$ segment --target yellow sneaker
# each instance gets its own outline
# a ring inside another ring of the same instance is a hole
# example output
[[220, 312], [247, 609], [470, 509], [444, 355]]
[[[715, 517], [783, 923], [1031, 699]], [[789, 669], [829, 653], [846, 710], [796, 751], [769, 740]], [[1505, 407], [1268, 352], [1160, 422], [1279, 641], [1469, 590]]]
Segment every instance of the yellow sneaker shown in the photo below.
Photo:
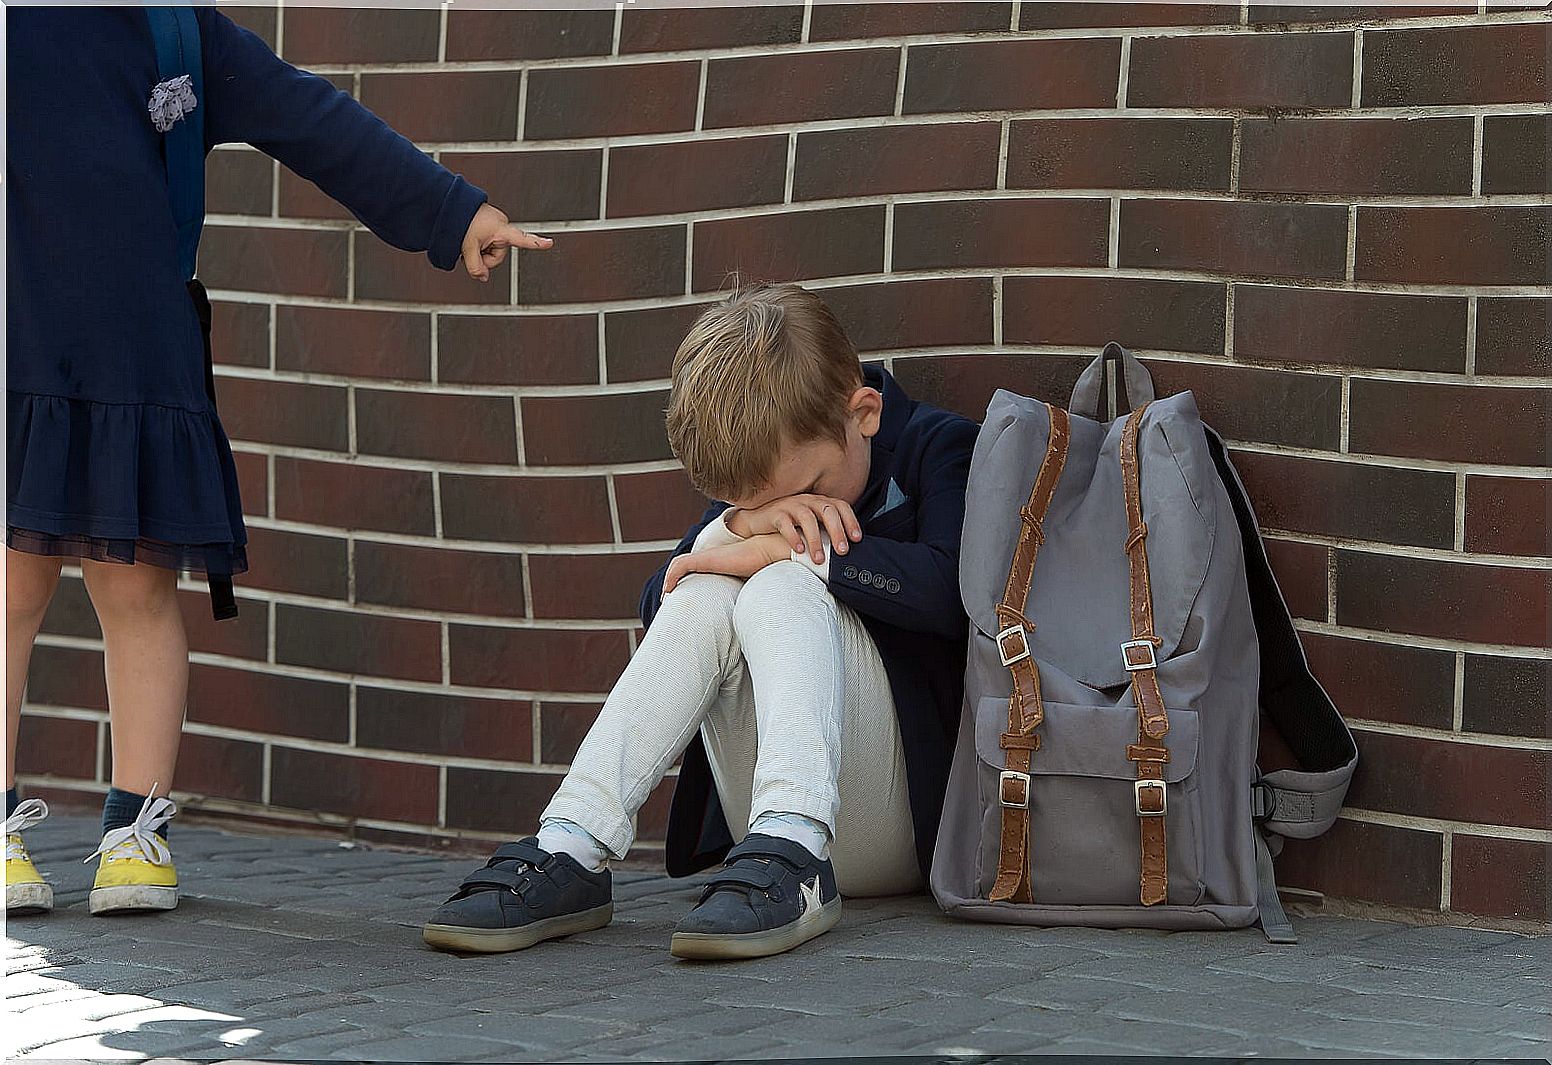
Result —
[[175, 804], [169, 798], [150, 796], [131, 825], [107, 831], [96, 851], [85, 860], [101, 857], [89, 900], [89, 912], [94, 915], [170, 910], [176, 907], [178, 900], [178, 880], [170, 851], [164, 839], [156, 833], [176, 812]]
[[21, 802], [5, 822], [6, 844], [5, 850], [6, 914], [10, 916], [48, 912], [53, 908], [53, 892], [51, 886], [44, 881], [31, 860], [21, 836], [19, 832], [44, 820], [48, 813], [46, 804], [40, 799], [30, 798]]

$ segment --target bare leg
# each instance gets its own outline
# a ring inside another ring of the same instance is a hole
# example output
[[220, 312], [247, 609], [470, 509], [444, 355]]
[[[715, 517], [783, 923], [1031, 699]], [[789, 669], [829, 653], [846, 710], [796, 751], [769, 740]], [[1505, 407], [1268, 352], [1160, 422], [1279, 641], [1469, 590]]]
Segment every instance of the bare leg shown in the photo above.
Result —
[[129, 565], [83, 561], [85, 582], [103, 629], [113, 751], [113, 786], [147, 796], [155, 785], [160, 795], [169, 791], [175, 767], [185, 708], [189, 670], [187, 638], [176, 596], [176, 574], [171, 570], [143, 564]]
[[61, 565], [60, 558], [27, 553], [6, 548], [7, 634], [7, 720], [6, 787], [11, 788], [15, 783], [16, 754], [21, 708], [33, 644], [59, 580]]

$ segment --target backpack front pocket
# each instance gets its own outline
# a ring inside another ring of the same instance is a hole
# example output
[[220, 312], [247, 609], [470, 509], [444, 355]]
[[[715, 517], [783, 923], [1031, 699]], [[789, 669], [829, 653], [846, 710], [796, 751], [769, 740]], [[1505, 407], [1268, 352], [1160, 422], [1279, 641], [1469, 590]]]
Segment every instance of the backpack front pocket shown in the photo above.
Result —
[[[1051, 905], [1139, 905], [1141, 850], [1135, 763], [1127, 759], [1127, 748], [1138, 741], [1138, 716], [1135, 707], [1045, 703], [1039, 750], [1032, 754], [1029, 788], [1002, 786], [1007, 755], [999, 742], [1008, 725], [1006, 698], [983, 698], [976, 704], [975, 741], [979, 762], [983, 842], [978, 889], [984, 899], [995, 881], [1004, 821], [1003, 797], [1028, 797], [1028, 858], [1033, 903]], [[1196, 764], [1198, 752], [1198, 714], [1193, 711], [1171, 709], [1163, 744], [1170, 754], [1163, 776], [1166, 796], [1164, 816], [1168, 874], [1167, 903], [1194, 906], [1203, 898]]]

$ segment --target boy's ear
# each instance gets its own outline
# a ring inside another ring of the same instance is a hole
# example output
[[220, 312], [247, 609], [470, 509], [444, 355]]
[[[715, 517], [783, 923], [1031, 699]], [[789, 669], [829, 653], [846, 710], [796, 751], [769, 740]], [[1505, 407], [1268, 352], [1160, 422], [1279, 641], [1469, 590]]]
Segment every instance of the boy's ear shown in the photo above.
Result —
[[881, 394], [874, 388], [863, 385], [854, 391], [848, 403], [848, 411], [851, 416], [857, 419], [859, 430], [866, 439], [876, 435], [879, 430], [883, 403]]

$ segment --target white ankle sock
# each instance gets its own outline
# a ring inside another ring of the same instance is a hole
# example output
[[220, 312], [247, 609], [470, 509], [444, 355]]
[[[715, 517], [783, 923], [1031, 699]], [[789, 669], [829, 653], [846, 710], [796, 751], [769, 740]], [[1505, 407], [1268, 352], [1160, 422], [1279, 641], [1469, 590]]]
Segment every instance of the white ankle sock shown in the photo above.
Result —
[[829, 859], [830, 830], [822, 822], [801, 814], [786, 812], [768, 812], [757, 815], [750, 827], [750, 833], [757, 833], [789, 840], [802, 846], [821, 860]]
[[539, 847], [552, 854], [568, 854], [587, 870], [595, 872], [604, 869], [610, 855], [604, 845], [584, 829], [572, 822], [556, 819], [542, 822], [537, 837]]

